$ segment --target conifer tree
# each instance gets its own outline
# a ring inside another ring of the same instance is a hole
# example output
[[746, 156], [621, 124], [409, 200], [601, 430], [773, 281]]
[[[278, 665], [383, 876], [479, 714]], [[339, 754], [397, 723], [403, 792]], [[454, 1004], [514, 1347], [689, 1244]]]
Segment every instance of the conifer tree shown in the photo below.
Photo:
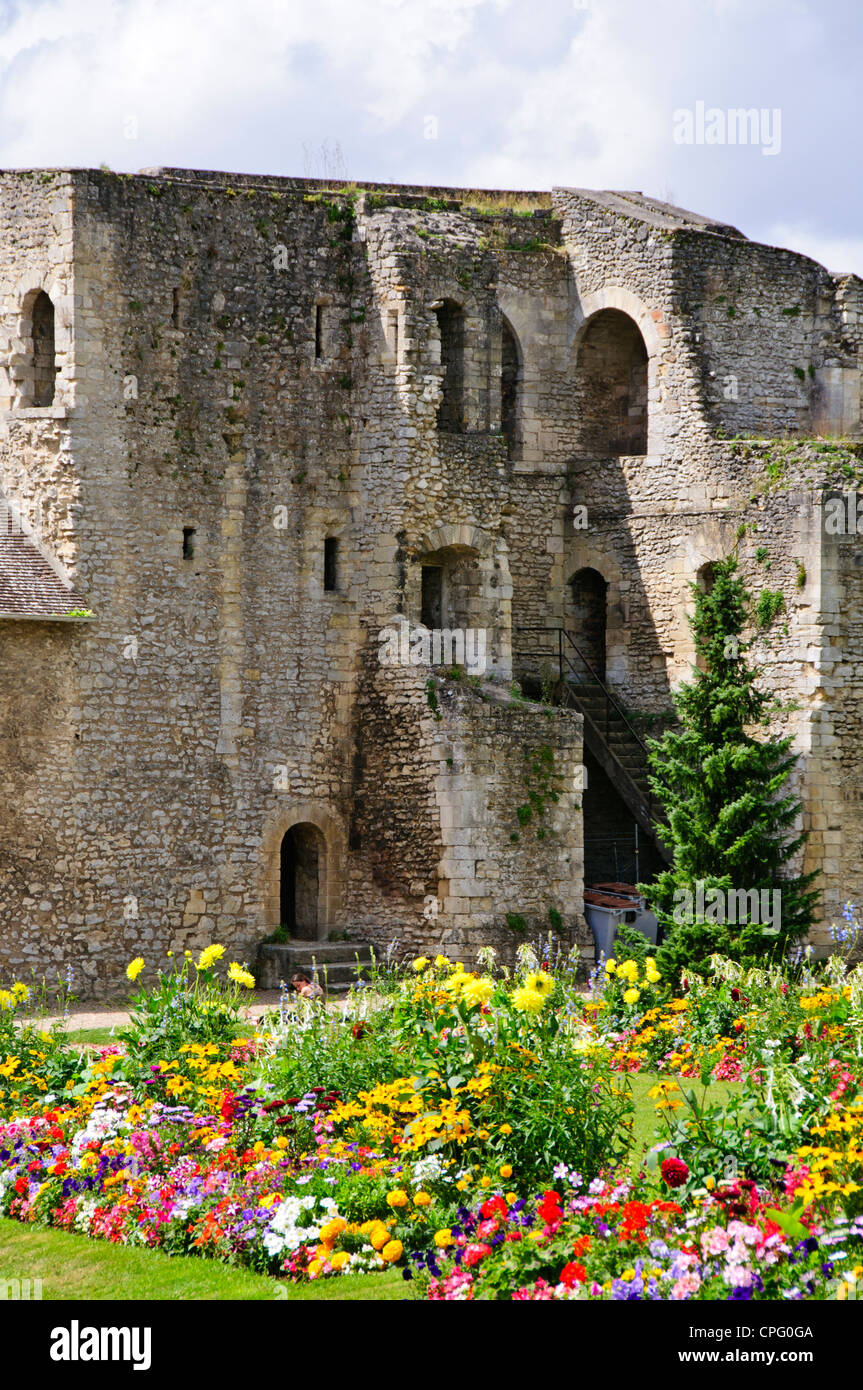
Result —
[[796, 762], [789, 737], [753, 736], [782, 707], [772, 696], [756, 688], [757, 673], [746, 662], [750, 644], [742, 639], [751, 601], [733, 556], [716, 563], [710, 593], [692, 585], [696, 607], [690, 622], [703, 669], [693, 668], [693, 681], [681, 686], [673, 697], [680, 727], [649, 743], [650, 786], [665, 807], [669, 826], [659, 828], [672, 856], [671, 865], [644, 891], [664, 930], [656, 961], [666, 978], [677, 979], [685, 969], [703, 971], [708, 956], [716, 951], [738, 960], [785, 954], [790, 943], [811, 926], [818, 894], [809, 889], [817, 873], [785, 876], [784, 871], [807, 837], [789, 833], [802, 805], [795, 796], [781, 793]]

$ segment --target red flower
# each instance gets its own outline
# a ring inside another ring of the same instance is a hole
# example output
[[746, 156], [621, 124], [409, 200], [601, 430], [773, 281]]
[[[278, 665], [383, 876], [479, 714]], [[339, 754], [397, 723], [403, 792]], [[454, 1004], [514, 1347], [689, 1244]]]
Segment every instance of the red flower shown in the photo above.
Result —
[[551, 1225], [562, 1219], [562, 1212], [560, 1207], [561, 1199], [557, 1192], [552, 1190], [548, 1190], [544, 1192], [542, 1201], [538, 1205], [538, 1214], [546, 1225]]
[[496, 1216], [506, 1217], [508, 1209], [505, 1201], [499, 1194], [485, 1201], [480, 1209], [483, 1217], [488, 1220]]
[[689, 1177], [689, 1169], [685, 1162], [678, 1158], [670, 1157], [662, 1162], [660, 1171], [664, 1182], [670, 1187], [675, 1188], [683, 1185]]
[[564, 1284], [567, 1288], [571, 1288], [577, 1284], [586, 1282], [587, 1275], [585, 1267], [582, 1264], [574, 1262], [569, 1262], [562, 1270], [560, 1276], [560, 1282]]
[[233, 1119], [236, 1112], [236, 1108], [234, 1096], [230, 1091], [225, 1091], [220, 1109], [220, 1113], [223, 1120], [229, 1122]]

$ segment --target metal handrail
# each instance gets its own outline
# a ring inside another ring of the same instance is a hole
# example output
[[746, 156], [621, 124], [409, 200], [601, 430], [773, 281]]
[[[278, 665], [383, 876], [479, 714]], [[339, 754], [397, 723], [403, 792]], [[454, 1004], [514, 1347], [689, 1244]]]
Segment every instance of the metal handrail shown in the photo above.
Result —
[[514, 627], [513, 632], [530, 632], [555, 633], [558, 637], [559, 680], [564, 680], [564, 662], [575, 675], [579, 674], [576, 668], [568, 657], [564, 659], [563, 648], [563, 638], [568, 641], [589, 673], [594, 683], [600, 687], [605, 697], [606, 703], [605, 736], [607, 743], [609, 732], [609, 705], [613, 707], [627, 729], [647, 756], [649, 752], [644, 741], [634, 729], [613, 694], [578, 647], [571, 635], [562, 628], [543, 626]]

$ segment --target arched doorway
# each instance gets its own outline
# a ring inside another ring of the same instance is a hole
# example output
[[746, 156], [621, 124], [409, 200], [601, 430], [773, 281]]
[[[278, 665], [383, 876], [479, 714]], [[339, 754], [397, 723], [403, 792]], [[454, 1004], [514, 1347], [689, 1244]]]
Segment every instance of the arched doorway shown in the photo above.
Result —
[[606, 666], [607, 583], [597, 570], [585, 567], [577, 571], [569, 581], [567, 626], [580, 653], [592, 670], [585, 670], [585, 679], [589, 681], [594, 676], [605, 681]]
[[629, 315], [620, 310], [608, 308], [598, 311], [586, 324], [579, 351], [577, 391], [579, 418], [580, 451], [596, 458], [624, 455], [644, 455], [647, 451], [648, 427], [648, 353], [639, 327]]
[[282, 838], [280, 852], [280, 925], [288, 930], [290, 937], [305, 940], [316, 940], [325, 934], [326, 928], [322, 903], [326, 879], [326, 843], [322, 832], [312, 823], [300, 823], [289, 828]]

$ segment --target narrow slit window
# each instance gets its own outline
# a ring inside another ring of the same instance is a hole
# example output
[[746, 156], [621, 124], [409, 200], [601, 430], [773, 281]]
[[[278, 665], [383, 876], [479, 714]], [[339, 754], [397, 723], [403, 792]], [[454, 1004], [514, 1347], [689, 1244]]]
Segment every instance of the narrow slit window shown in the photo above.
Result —
[[315, 309], [315, 359], [320, 360], [323, 356], [323, 310], [324, 306], [319, 304]]
[[399, 315], [397, 310], [389, 311], [389, 338], [393, 357], [395, 362], [398, 363], [399, 357]]
[[336, 591], [338, 575], [338, 538], [327, 537], [324, 544], [324, 590], [330, 592]]
[[179, 289], [174, 288], [172, 292], [172, 304], [171, 321], [174, 328], [178, 327], [179, 319], [180, 297]]
[[195, 544], [196, 530], [192, 527], [183, 527], [183, 547], [182, 552], [184, 560], [192, 560], [195, 555]]

